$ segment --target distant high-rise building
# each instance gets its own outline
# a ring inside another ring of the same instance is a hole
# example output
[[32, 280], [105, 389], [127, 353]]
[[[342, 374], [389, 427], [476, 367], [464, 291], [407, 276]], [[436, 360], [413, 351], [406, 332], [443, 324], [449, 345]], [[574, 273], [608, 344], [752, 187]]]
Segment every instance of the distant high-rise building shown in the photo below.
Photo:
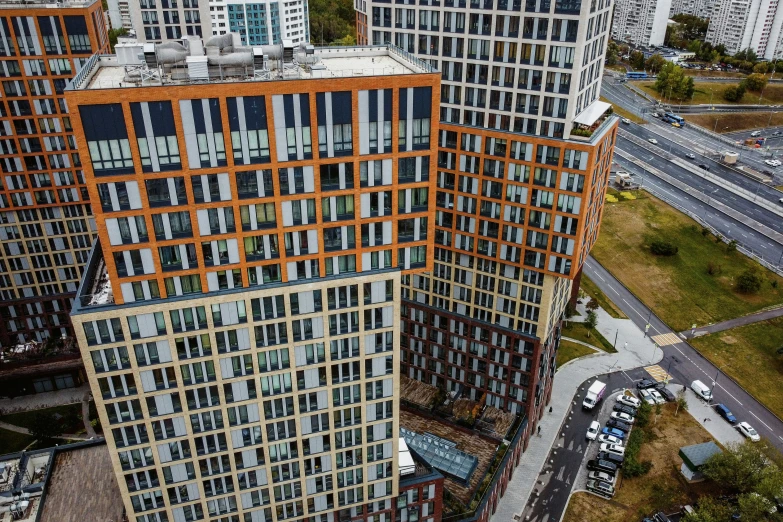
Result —
[[669, 15], [671, 17], [680, 14], [685, 14], [695, 16], [702, 18], [710, 18], [712, 15], [712, 10], [717, 3], [719, 3], [718, 0], [672, 0]]
[[616, 0], [611, 30], [611, 38], [616, 41], [642, 47], [662, 46], [665, 38], [667, 25], [670, 14], [672, 0]]
[[306, 0], [295, 0], [283, 2], [275, 0], [211, 0], [209, 4], [212, 21], [212, 34], [217, 35], [230, 32], [239, 34], [243, 45], [259, 45], [280, 44], [284, 40], [289, 40], [296, 44], [310, 41], [308, 6]]
[[609, 115], [609, 104], [598, 100], [613, 3], [607, 0], [577, 1], [454, 0], [389, 3], [379, 0], [357, 2], [357, 32], [360, 43], [375, 44], [389, 42], [428, 62], [442, 72], [437, 172], [432, 176], [436, 191], [434, 269], [430, 273], [403, 275], [403, 313], [402, 352], [404, 374], [462, 397], [529, 417], [528, 432], [534, 431], [549, 399], [560, 338], [561, 318], [572, 289], [598, 233], [613, 151], [617, 119]]
[[438, 123], [431, 115], [440, 91], [440, 75], [428, 65], [393, 48], [297, 48], [244, 50], [231, 45], [191, 44], [187, 48], [175, 43], [157, 44], [139, 64], [133, 51], [90, 61], [67, 93], [79, 145], [84, 151], [86, 182], [94, 201], [99, 234], [72, 317], [128, 514], [137, 522], [180, 522], [204, 519], [235, 522], [342, 521], [392, 522], [403, 508], [429, 522], [439, 522], [437, 473], [401, 484], [398, 465], [401, 277], [433, 268], [435, 186], [431, 183]]
[[82, 170], [81, 158], [72, 134], [70, 110], [63, 97], [66, 84], [89, 60], [92, 54], [109, 52], [108, 37], [100, 2], [96, 0], [83, 1], [0, 3], [0, 73], [3, 77], [3, 99], [0, 103], [0, 163], [3, 173], [0, 189], [0, 300], [0, 341], [3, 345], [57, 338], [71, 333], [68, 314], [96, 232]]
[[160, 42], [166, 40], [182, 39], [189, 36], [208, 37], [212, 34], [209, 4], [209, 0], [108, 0], [109, 12], [111, 23], [116, 28], [122, 27], [129, 30], [133, 30], [138, 41], [143, 42]]
[[783, 6], [776, 0], [731, 0], [718, 2], [713, 9], [707, 34], [706, 41], [714, 45], [724, 45], [728, 54], [733, 54], [746, 49], [752, 49], [759, 57], [769, 60], [783, 58]]

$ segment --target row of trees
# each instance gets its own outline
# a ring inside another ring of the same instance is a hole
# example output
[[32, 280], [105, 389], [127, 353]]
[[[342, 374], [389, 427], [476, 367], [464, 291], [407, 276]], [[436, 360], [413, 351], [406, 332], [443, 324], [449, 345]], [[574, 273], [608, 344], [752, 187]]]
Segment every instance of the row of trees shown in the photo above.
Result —
[[747, 91], [751, 91], [760, 93], [767, 85], [768, 79], [764, 74], [758, 73], [751, 74], [738, 84], [734, 86], [731, 86], [724, 91], [723, 98], [728, 101], [735, 102], [741, 101]]

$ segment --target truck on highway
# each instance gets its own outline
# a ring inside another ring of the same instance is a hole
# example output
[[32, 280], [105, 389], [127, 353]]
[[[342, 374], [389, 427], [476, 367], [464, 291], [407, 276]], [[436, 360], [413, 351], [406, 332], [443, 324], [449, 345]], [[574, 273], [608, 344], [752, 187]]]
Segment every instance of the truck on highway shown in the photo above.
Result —
[[590, 387], [587, 392], [582, 405], [583, 409], [592, 410], [595, 406], [602, 399], [606, 389], [606, 384], [600, 381], [596, 380]]

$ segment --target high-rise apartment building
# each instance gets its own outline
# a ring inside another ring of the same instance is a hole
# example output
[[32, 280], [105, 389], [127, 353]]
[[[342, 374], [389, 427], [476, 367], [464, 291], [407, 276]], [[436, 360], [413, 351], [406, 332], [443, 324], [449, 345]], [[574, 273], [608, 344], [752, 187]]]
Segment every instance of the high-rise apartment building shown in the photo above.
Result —
[[0, 102], [0, 164], [3, 174], [0, 184], [0, 300], [0, 343], [4, 345], [70, 335], [69, 313], [96, 231], [72, 130], [71, 115], [63, 94], [66, 84], [84, 65], [92, 54], [108, 52], [108, 37], [99, 0], [85, 1], [0, 3], [0, 74], [3, 86], [3, 98]]
[[686, 14], [703, 18], [711, 18], [713, 9], [719, 2], [715, 0], [672, 0], [669, 15], [671, 17], [680, 14]]
[[[85, 180], [94, 202], [99, 234], [72, 317], [128, 514], [134, 522], [231, 521], [254, 522], [359, 520], [389, 522], [394, 519], [400, 485], [397, 452], [401, 277], [432, 269], [435, 187], [428, 181], [434, 168], [438, 122], [431, 113], [439, 99], [440, 77], [428, 64], [390, 47], [309, 50], [254, 48], [252, 53], [228, 47], [200, 55], [200, 46], [156, 45], [156, 67], [125, 62], [137, 54], [94, 58], [83, 68], [67, 95], [85, 165]], [[409, 481], [408, 502], [429, 504], [438, 487], [435, 479]], [[440, 509], [425, 507], [423, 520], [433, 522]]]
[[209, 4], [209, 0], [108, 0], [108, 10], [111, 23], [116, 29], [122, 27], [129, 30], [133, 30], [138, 41], [145, 42], [160, 42], [168, 40], [181, 39], [189, 36], [208, 37], [212, 34]]
[[310, 41], [309, 30], [309, 14], [307, 0], [294, 0], [283, 2], [267, 0], [211, 0], [209, 4], [212, 26], [212, 34], [217, 35], [229, 33], [239, 33], [243, 45], [256, 45], [281, 44], [283, 40], [289, 40], [295, 44]]
[[391, 42], [431, 63], [442, 75], [437, 169], [433, 176], [436, 187], [434, 270], [426, 274], [403, 275], [403, 374], [488, 405], [529, 416], [528, 430], [533, 431], [549, 397], [560, 335], [561, 316], [576, 278], [598, 234], [618, 120], [610, 116], [609, 105], [598, 100], [612, 9], [612, 1], [486, 0], [434, 0], [394, 2], [357, 1], [357, 32], [361, 43]]
[[615, 41], [622, 42], [637, 46], [662, 46], [665, 38], [667, 25], [670, 14], [672, 0], [617, 0], [615, 4], [611, 32], [611, 36]]
[[719, 2], [714, 6], [707, 34], [706, 41], [714, 45], [724, 45], [727, 53], [732, 54], [750, 48], [760, 57], [768, 60], [779, 59], [783, 56], [783, 6], [776, 0], [728, 0]]

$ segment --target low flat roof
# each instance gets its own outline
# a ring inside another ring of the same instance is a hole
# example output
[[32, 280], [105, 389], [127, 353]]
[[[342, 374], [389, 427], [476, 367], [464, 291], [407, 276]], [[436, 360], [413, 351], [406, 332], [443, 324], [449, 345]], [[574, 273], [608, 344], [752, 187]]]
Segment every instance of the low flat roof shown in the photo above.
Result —
[[718, 453], [723, 451], [712, 441], [708, 441], [708, 442], [680, 448], [679, 455], [690, 469], [695, 470], [704, 464], [709, 458]]

